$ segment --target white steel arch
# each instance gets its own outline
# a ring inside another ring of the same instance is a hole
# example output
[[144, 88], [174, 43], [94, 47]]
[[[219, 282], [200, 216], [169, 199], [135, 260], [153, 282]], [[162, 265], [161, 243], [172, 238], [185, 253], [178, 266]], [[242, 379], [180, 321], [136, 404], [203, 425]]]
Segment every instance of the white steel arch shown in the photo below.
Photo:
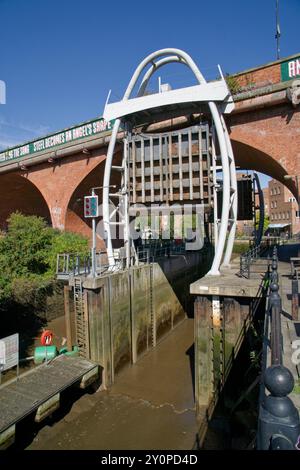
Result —
[[[221, 100], [220, 95], [217, 95], [212, 92], [213, 87], [209, 87], [204, 77], [191, 57], [186, 53], [178, 49], [170, 48], [156, 51], [145, 58], [139, 65], [135, 71], [130, 81], [120, 104], [123, 108], [123, 115], [118, 113], [116, 106], [114, 107], [115, 116], [109, 114], [109, 105], [107, 105], [104, 111], [104, 118], [109, 119], [116, 118], [108, 148], [105, 168], [103, 188], [103, 224], [106, 235], [107, 253], [110, 266], [114, 266], [115, 262], [113, 254], [110, 220], [109, 205], [109, 192], [112, 163], [115, 145], [122, 118], [127, 114], [124, 110], [124, 105], [130, 98], [133, 90], [145, 67], [150, 64], [152, 65], [144, 76], [137, 96], [141, 98], [152, 75], [159, 67], [172, 62], [180, 62], [189, 67], [198, 81], [199, 85], [203, 85], [208, 96], [204, 98], [202, 92], [202, 99], [208, 102], [209, 108], [215, 128], [219, 143], [223, 177], [223, 187], [222, 216], [220, 226], [218, 230], [218, 240], [215, 250], [215, 255], [209, 275], [216, 275], [220, 274], [219, 270], [225, 246], [229, 217], [229, 212], [231, 215], [231, 227], [225, 256], [224, 263], [228, 265], [228, 258], [230, 261], [234, 237], [236, 222], [236, 210], [237, 206], [236, 191], [236, 179], [234, 161], [230, 141], [223, 118], [214, 100]], [[222, 77], [223, 83], [226, 87], [227, 93], [227, 99], [230, 95], [226, 83]], [[129, 232], [125, 230], [125, 235], [129, 238]], [[154, 63], [155, 59], [163, 58]]]

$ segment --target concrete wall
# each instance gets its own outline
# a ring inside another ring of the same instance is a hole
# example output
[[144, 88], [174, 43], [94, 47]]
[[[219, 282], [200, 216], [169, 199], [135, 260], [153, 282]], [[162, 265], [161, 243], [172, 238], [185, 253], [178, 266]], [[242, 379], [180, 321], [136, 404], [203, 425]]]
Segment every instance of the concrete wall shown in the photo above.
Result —
[[[184, 300], [188, 295], [189, 285], [199, 274], [199, 268], [204, 269], [199, 260], [206, 259], [204, 254], [197, 252], [186, 256], [185, 260], [180, 256], [174, 257], [172, 261], [167, 259], [163, 262], [135, 267], [116, 273], [107, 275], [97, 279], [97, 286], [86, 288], [89, 325], [90, 358], [103, 367], [103, 386], [108, 386], [114, 382], [114, 377], [124, 366], [137, 361], [145, 353], [150, 350], [167, 334], [189, 314], [190, 303]], [[206, 272], [209, 268], [210, 263], [206, 262]], [[172, 266], [172, 270], [167, 270]]]
[[236, 298], [213, 296], [198, 296], [195, 300], [195, 396], [197, 413], [198, 417], [203, 419], [203, 424], [207, 423], [210, 418], [236, 358], [244, 340], [247, 331], [252, 321], [253, 315], [255, 315], [263, 299], [234, 297]]

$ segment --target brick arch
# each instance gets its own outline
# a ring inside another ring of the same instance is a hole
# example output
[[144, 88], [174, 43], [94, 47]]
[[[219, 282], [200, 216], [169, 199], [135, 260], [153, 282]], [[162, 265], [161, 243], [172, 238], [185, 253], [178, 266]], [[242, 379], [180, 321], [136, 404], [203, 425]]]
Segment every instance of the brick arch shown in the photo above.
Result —
[[[251, 168], [256, 169], [273, 177], [287, 186], [296, 197], [297, 193], [295, 182], [292, 180], [284, 180], [284, 174], [300, 175], [300, 108], [293, 108], [289, 103], [285, 103], [278, 105], [271, 105], [267, 107], [259, 107], [255, 109], [246, 110], [242, 112], [242, 108], [237, 110], [237, 112], [227, 116], [227, 123], [235, 152], [235, 156], [238, 161], [242, 160]], [[244, 102], [249, 105], [250, 99]], [[258, 160], [255, 167], [254, 159]]]
[[247, 169], [257, 171], [267, 175], [282, 183], [297, 197], [297, 192], [295, 184], [292, 180], [285, 180], [284, 176], [287, 172], [286, 168], [281, 165], [278, 161], [271, 156], [260, 150], [244, 143], [233, 140], [231, 141], [235, 158], [236, 165], [245, 170]]
[[0, 197], [1, 202], [0, 209], [0, 228], [5, 231], [7, 227], [7, 220], [12, 212], [19, 211], [25, 215], [36, 215], [45, 218], [49, 225], [51, 225], [51, 217], [49, 208], [45, 199], [39, 189], [30, 181], [24, 178], [21, 174], [15, 173], [10, 173], [1, 176]]
[[65, 230], [65, 223], [67, 210], [70, 199], [72, 195], [83, 179], [106, 158], [106, 147], [102, 147], [91, 151], [88, 155], [81, 152], [75, 153], [61, 158], [50, 164], [47, 162], [31, 167], [22, 173], [22, 177], [33, 183], [39, 189], [47, 203], [49, 208], [53, 227], [61, 230]]
[[[89, 195], [92, 187], [101, 187], [103, 183], [104, 170], [105, 166], [105, 161], [103, 160], [86, 175], [82, 179], [72, 193], [68, 202], [65, 217], [65, 223], [64, 221], [65, 230], [81, 234], [89, 238], [91, 244], [92, 234], [92, 220], [84, 218], [84, 196]], [[97, 249], [101, 250], [106, 248], [104, 241], [98, 233], [97, 242]], [[114, 160], [114, 164], [117, 165], [121, 163], [121, 151], [117, 150]], [[120, 179], [120, 174], [115, 174], [115, 180], [111, 182], [119, 187]], [[102, 189], [97, 191], [99, 199], [99, 204], [101, 204], [102, 196]]]

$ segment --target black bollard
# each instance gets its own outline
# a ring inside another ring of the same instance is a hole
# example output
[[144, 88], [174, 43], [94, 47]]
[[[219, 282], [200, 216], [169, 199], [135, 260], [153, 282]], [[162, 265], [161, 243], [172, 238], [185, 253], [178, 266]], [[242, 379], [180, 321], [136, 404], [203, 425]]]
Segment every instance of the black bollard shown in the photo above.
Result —
[[299, 302], [298, 283], [298, 277], [297, 272], [296, 272], [292, 279], [292, 320], [295, 321], [299, 321]]
[[277, 257], [273, 256], [272, 258], [271, 267], [272, 271], [271, 272], [271, 282], [275, 282], [278, 283], [278, 271], [277, 273], [278, 266]]
[[260, 450], [296, 450], [296, 446], [300, 433], [300, 423], [298, 411], [291, 400], [287, 395], [293, 390], [294, 384], [294, 380], [290, 370], [281, 365], [275, 365], [266, 369], [264, 376], [264, 382], [265, 386], [271, 395], [266, 396], [260, 406], [258, 426], [257, 447]]
[[270, 297], [271, 319], [271, 357], [272, 365], [282, 364], [282, 345], [283, 343], [281, 329], [281, 319], [282, 303], [281, 298], [279, 294], [279, 287], [277, 283], [272, 283], [270, 286]]

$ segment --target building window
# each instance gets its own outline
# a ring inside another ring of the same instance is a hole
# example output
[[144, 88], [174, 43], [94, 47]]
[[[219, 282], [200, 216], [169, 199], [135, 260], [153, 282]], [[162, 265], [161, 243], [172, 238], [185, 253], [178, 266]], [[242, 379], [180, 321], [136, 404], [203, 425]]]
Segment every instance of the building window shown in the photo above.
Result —
[[274, 208], [277, 208], [277, 201], [274, 201]]
[[271, 209], [273, 209], [273, 202], [271, 202]]
[[282, 218], [285, 219], [285, 213], [283, 212], [282, 214]]
[[290, 217], [290, 215], [289, 211], [285, 214], [287, 214], [287, 219], [291, 218]]
[[278, 187], [277, 190], [277, 194], [280, 194], [280, 187]]
[[277, 213], [273, 216], [275, 216], [275, 220], [277, 220]]

